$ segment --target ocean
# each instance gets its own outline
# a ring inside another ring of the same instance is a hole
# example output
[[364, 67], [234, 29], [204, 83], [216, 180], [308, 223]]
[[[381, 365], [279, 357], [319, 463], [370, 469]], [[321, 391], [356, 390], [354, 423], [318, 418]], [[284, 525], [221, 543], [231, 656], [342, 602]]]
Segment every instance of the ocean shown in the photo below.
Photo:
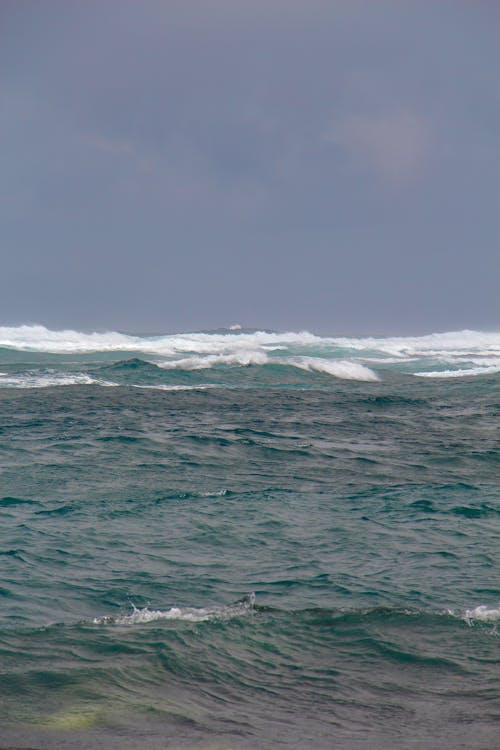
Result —
[[0, 747], [40, 750], [148, 749], [231, 750], [298, 748], [307, 750], [460, 748], [490, 750], [499, 747], [500, 728], [499, 441], [500, 334], [467, 330], [416, 337], [346, 337], [240, 329], [161, 335], [52, 331], [40, 326], [0, 327]]

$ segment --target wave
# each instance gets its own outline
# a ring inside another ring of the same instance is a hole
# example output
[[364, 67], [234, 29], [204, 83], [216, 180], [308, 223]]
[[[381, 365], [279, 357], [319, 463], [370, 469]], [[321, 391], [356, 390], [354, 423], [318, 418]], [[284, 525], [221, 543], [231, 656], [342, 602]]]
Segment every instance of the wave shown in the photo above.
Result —
[[87, 333], [70, 330], [55, 331], [39, 325], [32, 326], [0, 327], [0, 347], [22, 351], [30, 351], [54, 353], [129, 352], [139, 352], [162, 355], [173, 355], [184, 352], [204, 354], [209, 354], [227, 350], [256, 347], [271, 347], [283, 344], [307, 345], [325, 341], [320, 337], [307, 332], [282, 334], [264, 331], [257, 331], [250, 333], [239, 331], [230, 331], [226, 333], [191, 333], [145, 336], [126, 334], [112, 331]]
[[328, 374], [343, 379], [347, 379], [367, 381], [378, 381], [378, 377], [371, 369], [359, 363], [345, 360], [338, 360], [314, 357], [275, 357], [271, 358], [264, 352], [250, 350], [228, 355], [221, 354], [204, 356], [196, 356], [189, 358], [159, 362], [158, 365], [164, 369], [196, 370], [207, 369], [223, 365], [256, 366], [263, 366], [269, 364], [294, 367], [309, 372], [313, 371]]
[[118, 625], [133, 626], [159, 621], [184, 621], [189, 622], [226, 621], [255, 614], [263, 615], [293, 617], [294, 621], [301, 617], [312, 624], [316, 622], [347, 623], [375, 620], [389, 620], [424, 618], [434, 622], [434, 618], [449, 618], [462, 621], [470, 627], [487, 624], [496, 625], [500, 620], [500, 605], [496, 607], [481, 605], [463, 610], [442, 609], [438, 610], [425, 610], [412, 607], [386, 607], [382, 606], [353, 609], [334, 609], [318, 607], [302, 610], [289, 611], [267, 606], [257, 605], [255, 593], [252, 592], [236, 602], [225, 606], [199, 607], [173, 606], [167, 609], [138, 608], [132, 604], [132, 613], [114, 616], [106, 615], [93, 618], [92, 625]]
[[115, 386], [119, 385], [118, 383], [100, 380], [83, 373], [71, 374], [43, 374], [41, 375], [27, 374], [16, 376], [0, 375], [0, 387], [24, 388], [28, 389], [33, 388], [44, 388], [58, 386], [83, 385]]
[[168, 360], [156, 363], [163, 369], [173, 369], [190, 370], [209, 369], [215, 366], [226, 365], [239, 365], [243, 366], [260, 365], [268, 364], [270, 360], [266, 353], [257, 350], [242, 350], [233, 354], [215, 354], [203, 356], [195, 356], [174, 360]]
[[480, 354], [488, 354], [500, 357], [500, 333], [475, 331], [466, 329], [461, 331], [434, 333], [416, 337], [358, 338], [340, 338], [332, 339], [340, 346], [344, 346], [349, 349], [377, 351], [400, 359], [412, 357], [461, 357]]
[[429, 371], [417, 372], [413, 373], [416, 377], [437, 378], [451, 378], [470, 377], [493, 374], [500, 372], [500, 360], [498, 364], [489, 366], [479, 367], [460, 368], [455, 370]]
[[379, 379], [375, 372], [362, 364], [346, 360], [336, 360], [321, 358], [306, 357], [296, 358], [297, 359], [282, 360], [282, 364], [288, 364], [303, 370], [321, 372], [343, 379], [347, 379], [365, 381], [378, 381]]
[[93, 619], [93, 624], [102, 625], [137, 625], [162, 620], [179, 620], [191, 622], [222, 621], [249, 615], [254, 611], [255, 599], [255, 594], [252, 592], [237, 602], [226, 606], [216, 606], [209, 608], [180, 607], [174, 606], [166, 610], [152, 610], [146, 607], [140, 609], [132, 605], [133, 609], [132, 613], [127, 615], [97, 617]]
[[[88, 355], [113, 362], [125, 354], [148, 358], [141, 366], [155, 366], [165, 370], [192, 371], [226, 367], [240, 367], [287, 366], [307, 372], [316, 372], [347, 380], [378, 381], [378, 368], [389, 368], [422, 378], [455, 378], [493, 374], [500, 371], [500, 334], [470, 330], [430, 334], [418, 337], [322, 337], [306, 331], [281, 333], [268, 331], [229, 330], [210, 332], [152, 335], [134, 335], [116, 332], [86, 333], [70, 330], [54, 331], [40, 325], [11, 327], [0, 327], [0, 347], [5, 352], [20, 352], [66, 357]], [[63, 382], [67, 375], [61, 374], [57, 383], [49, 383], [45, 376], [37, 384], [28, 377], [19, 387], [40, 387], [59, 384], [107, 384], [88, 375], [81, 375], [78, 383]], [[1, 375], [3, 385], [8, 384], [8, 375]], [[130, 368], [139, 366], [134, 359]]]
[[0, 347], [29, 351], [60, 353], [126, 351], [171, 354], [182, 352], [205, 354], [216, 353], [224, 349], [259, 347], [329, 345], [348, 350], [380, 352], [398, 358], [421, 356], [439, 356], [446, 353], [451, 356], [489, 353], [500, 357], [500, 333], [467, 330], [442, 333], [433, 333], [418, 337], [322, 337], [306, 331], [281, 333], [261, 330], [249, 332], [238, 330], [229, 330], [223, 333], [189, 333], [145, 336], [128, 334], [111, 331], [87, 333], [70, 330], [55, 331], [40, 325], [13, 327], [0, 326]]
[[32, 389], [64, 386], [87, 385], [105, 387], [131, 387], [139, 389], [165, 391], [180, 391], [203, 390], [217, 388], [218, 384], [196, 384], [192, 385], [176, 384], [129, 384], [99, 379], [84, 373], [70, 374], [59, 374], [4, 376], [0, 375], [0, 388]]
[[472, 609], [467, 609], [462, 617], [469, 625], [473, 625], [475, 623], [495, 623], [500, 622], [500, 604], [497, 608], [489, 607], [485, 605], [480, 605]]
[[209, 384], [186, 385], [152, 384], [145, 385], [143, 384], [132, 384], [131, 387], [148, 390], [171, 391], [173, 392], [178, 391], [206, 390], [221, 387], [216, 384]]

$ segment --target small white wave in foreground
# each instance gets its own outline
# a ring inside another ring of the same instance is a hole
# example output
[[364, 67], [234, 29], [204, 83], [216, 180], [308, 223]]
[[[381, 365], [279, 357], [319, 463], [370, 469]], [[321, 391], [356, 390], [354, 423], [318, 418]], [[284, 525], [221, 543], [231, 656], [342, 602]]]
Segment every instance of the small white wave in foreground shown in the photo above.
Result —
[[500, 606], [496, 608], [484, 605], [480, 605], [472, 609], [467, 609], [464, 614], [464, 619], [470, 626], [476, 622], [493, 623], [500, 622]]
[[228, 606], [218, 606], [210, 608], [172, 607], [166, 610], [152, 610], [147, 607], [137, 608], [133, 605], [133, 612], [127, 615], [95, 617], [93, 623], [99, 625], [122, 625], [129, 626], [164, 620], [178, 620], [192, 622], [197, 622], [225, 620], [248, 615], [253, 611], [255, 600], [255, 594], [251, 593], [240, 601]]

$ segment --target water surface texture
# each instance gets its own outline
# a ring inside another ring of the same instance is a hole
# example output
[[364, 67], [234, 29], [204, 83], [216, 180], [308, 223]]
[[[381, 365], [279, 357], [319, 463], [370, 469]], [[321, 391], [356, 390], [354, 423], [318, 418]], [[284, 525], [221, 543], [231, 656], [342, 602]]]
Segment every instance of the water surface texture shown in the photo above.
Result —
[[499, 425], [500, 335], [468, 331], [409, 338], [325, 338], [311, 334], [232, 330], [159, 336], [134, 336], [117, 333], [86, 334], [27, 326], [0, 330], [0, 747], [75, 750], [86, 748], [247, 750], [251, 748], [367, 749], [444, 747], [492, 750], [500, 734], [498, 646], [500, 591], [498, 575], [499, 525]]

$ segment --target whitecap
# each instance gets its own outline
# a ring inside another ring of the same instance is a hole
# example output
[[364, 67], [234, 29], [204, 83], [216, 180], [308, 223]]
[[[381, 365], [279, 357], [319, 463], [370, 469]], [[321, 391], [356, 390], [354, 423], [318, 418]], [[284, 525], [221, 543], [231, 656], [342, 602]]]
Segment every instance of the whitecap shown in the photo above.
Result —
[[281, 333], [265, 331], [240, 333], [239, 329], [223, 333], [188, 333], [146, 336], [120, 333], [114, 331], [85, 333], [72, 330], [54, 331], [40, 325], [13, 327], [0, 326], [0, 346], [14, 349], [61, 353], [108, 351], [137, 351], [168, 355], [183, 352], [202, 354], [228, 353], [237, 349], [258, 349], [266, 345], [276, 345], [290, 347], [314, 346], [333, 347], [355, 351], [377, 352], [397, 358], [420, 357], [479, 355], [486, 354], [500, 356], [500, 333], [466, 330], [409, 337], [322, 337], [306, 331]]
[[[175, 360], [167, 360], [156, 363], [164, 369], [175, 369], [190, 370], [207, 369], [222, 365], [249, 366], [262, 366], [268, 364], [278, 364], [288, 366], [292, 366], [305, 371], [313, 371], [325, 373], [343, 379], [366, 381], [378, 381], [378, 377], [371, 369], [357, 362], [338, 359], [330, 359], [315, 357], [269, 357], [264, 351], [243, 349], [235, 353], [200, 356], [193, 356]], [[280, 351], [285, 347], [279, 347]]]
[[258, 348], [263, 345], [304, 345], [321, 343], [325, 340], [307, 332], [282, 334], [263, 331], [257, 331], [250, 333], [229, 332], [225, 333], [191, 333], [145, 336], [119, 333], [115, 331], [86, 333], [70, 330], [54, 331], [39, 325], [34, 326], [0, 327], [0, 346], [22, 351], [34, 351], [56, 353], [115, 352], [128, 351], [173, 356], [177, 353], [206, 354], [228, 353], [241, 350]]
[[120, 385], [117, 383], [96, 379], [84, 373], [69, 374], [59, 373], [41, 375], [29, 374], [3, 377], [0, 381], [0, 387], [8, 387], [24, 389], [37, 388], [43, 388], [60, 386], [81, 385], [95, 385], [107, 387]]
[[[117, 353], [133, 353], [158, 359], [161, 367], [168, 369], [198, 370], [224, 365], [245, 366], [281, 363], [278, 357], [288, 355], [294, 360], [285, 363], [306, 370], [315, 370], [350, 379], [365, 380], [376, 380], [377, 376], [368, 367], [364, 370], [358, 369], [366, 364], [396, 365], [418, 360], [425, 372], [415, 368], [418, 377], [455, 377], [492, 372], [483, 368], [500, 368], [500, 333], [467, 330], [410, 337], [322, 337], [306, 331], [280, 333], [260, 330], [250, 332], [238, 329], [206, 333], [187, 333], [144, 336], [121, 333], [115, 331], [86, 333], [71, 330], [55, 331], [39, 325], [34, 326], [0, 327], [0, 346], [20, 351], [31, 351], [61, 354], [77, 354], [94, 352]], [[436, 365], [442, 366], [443, 370], [437, 370]]]
[[500, 333], [465, 330], [441, 333], [434, 333], [421, 336], [409, 337], [401, 337], [335, 338], [330, 340], [338, 345], [349, 349], [362, 350], [373, 350], [397, 357], [431, 357], [442, 356], [453, 357], [486, 353], [500, 356]]
[[0, 327], [0, 347], [10, 348], [21, 351], [32, 351], [58, 353], [73, 353], [99, 351], [127, 350], [130, 346], [134, 337], [114, 332], [102, 333], [93, 333], [87, 334], [71, 330], [54, 331], [40, 325], [24, 326], [14, 327]]
[[166, 384], [146, 385], [134, 384], [130, 387], [141, 389], [151, 390], [170, 391], [181, 391], [204, 390], [216, 388], [221, 387], [216, 384], [185, 385], [170, 385]]
[[178, 620], [192, 622], [217, 621], [226, 620], [247, 615], [253, 612], [255, 601], [255, 595], [253, 592], [241, 600], [228, 606], [218, 606], [206, 608], [181, 607], [173, 606], [165, 610], [152, 610], [147, 607], [139, 608], [132, 605], [133, 609], [132, 613], [126, 615], [95, 617], [92, 624], [103, 625], [133, 625], [144, 624], [155, 621], [166, 620]]
[[453, 370], [430, 371], [416, 372], [412, 373], [417, 377], [434, 378], [455, 378], [477, 376], [488, 374], [492, 374], [500, 372], [500, 364], [495, 366], [461, 368]]
[[495, 623], [500, 621], [500, 606], [496, 608], [484, 605], [480, 605], [474, 608], [466, 610], [463, 616], [466, 622], [470, 625], [476, 622], [480, 622]]
[[282, 364], [289, 364], [300, 369], [308, 371], [315, 371], [328, 374], [341, 379], [345, 379], [363, 381], [378, 381], [379, 379], [375, 372], [369, 368], [359, 363], [346, 360], [339, 360], [314, 357], [301, 357], [280, 360]]
[[203, 356], [193, 356], [175, 360], [168, 360], [155, 363], [160, 367], [164, 369], [173, 369], [190, 370], [209, 369], [215, 366], [222, 365], [238, 365], [242, 366], [261, 365], [267, 364], [269, 361], [268, 355], [264, 352], [256, 350], [248, 350], [243, 349], [232, 354], [215, 354]]

